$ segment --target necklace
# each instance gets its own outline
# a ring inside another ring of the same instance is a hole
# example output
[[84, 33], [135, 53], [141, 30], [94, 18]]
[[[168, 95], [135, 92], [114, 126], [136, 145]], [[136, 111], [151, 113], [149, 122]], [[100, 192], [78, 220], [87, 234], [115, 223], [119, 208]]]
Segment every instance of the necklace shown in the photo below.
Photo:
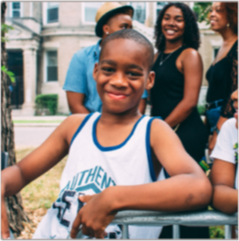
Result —
[[167, 56], [165, 57], [167, 58], [163, 59], [163, 53], [162, 51], [160, 58], [161, 56], [160, 61], [160, 63], [158, 64], [161, 66], [174, 52], [182, 47], [182, 44], [181, 46], [177, 48], [177, 49], [172, 52]]

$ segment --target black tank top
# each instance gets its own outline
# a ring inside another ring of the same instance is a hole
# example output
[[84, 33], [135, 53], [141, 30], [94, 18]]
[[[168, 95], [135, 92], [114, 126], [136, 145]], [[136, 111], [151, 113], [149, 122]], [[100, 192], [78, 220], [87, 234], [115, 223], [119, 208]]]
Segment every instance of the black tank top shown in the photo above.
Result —
[[184, 90], [184, 75], [177, 69], [176, 65], [176, 61], [178, 57], [182, 52], [184, 50], [188, 48], [187, 46], [182, 46], [170, 55], [163, 56], [164, 61], [162, 65], [159, 64], [162, 59], [163, 52], [161, 52], [156, 60], [152, 69], [156, 73], [154, 87], [151, 89], [150, 94], [151, 103], [152, 107], [151, 112], [151, 116], [161, 116], [164, 120], [168, 116], [177, 105], [183, 98]]
[[228, 78], [228, 73], [230, 73], [230, 64], [226, 57], [225, 57], [213, 65], [211, 65], [206, 74], [206, 78], [208, 81], [209, 85], [206, 97], [206, 101], [209, 103], [220, 99], [224, 99], [228, 97], [228, 91], [230, 94], [230, 81]]

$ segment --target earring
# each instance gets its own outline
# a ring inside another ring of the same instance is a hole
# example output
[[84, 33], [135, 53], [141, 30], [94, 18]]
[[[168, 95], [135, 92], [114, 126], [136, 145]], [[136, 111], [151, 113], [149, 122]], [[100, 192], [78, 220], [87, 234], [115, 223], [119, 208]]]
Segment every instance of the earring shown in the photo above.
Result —
[[230, 23], [229, 22], [226, 26], [229, 28], [230, 27]]
[[106, 35], [109, 35], [109, 32], [106, 32]]

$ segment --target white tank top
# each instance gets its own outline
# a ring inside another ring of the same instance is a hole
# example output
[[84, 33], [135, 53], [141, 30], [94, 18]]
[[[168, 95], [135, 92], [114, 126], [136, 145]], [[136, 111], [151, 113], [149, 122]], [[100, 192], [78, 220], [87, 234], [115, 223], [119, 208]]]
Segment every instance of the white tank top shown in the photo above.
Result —
[[[83, 206], [78, 199], [78, 195], [90, 195], [99, 193], [109, 186], [121, 185], [138, 185], [152, 182], [157, 180], [154, 173], [150, 149], [150, 127], [153, 119], [143, 115], [135, 124], [129, 136], [120, 145], [108, 147], [104, 147], [99, 144], [96, 135], [96, 127], [101, 114], [97, 112], [88, 115], [83, 121], [74, 135], [71, 142], [68, 159], [61, 177], [59, 197], [49, 210], [39, 225], [35, 233], [33, 238], [65, 238], [69, 237], [70, 230], [78, 210]], [[162, 227], [155, 227], [129, 226], [129, 238], [150, 239], [158, 238]], [[121, 238], [121, 228], [117, 225], [109, 225], [106, 230], [109, 234], [108, 238]], [[84, 235], [77, 238], [88, 238]]]

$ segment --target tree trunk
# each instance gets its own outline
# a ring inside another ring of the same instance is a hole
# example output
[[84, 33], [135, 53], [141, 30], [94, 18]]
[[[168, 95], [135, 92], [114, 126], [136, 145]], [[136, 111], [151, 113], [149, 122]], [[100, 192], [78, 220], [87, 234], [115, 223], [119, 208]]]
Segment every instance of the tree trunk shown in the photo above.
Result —
[[[14, 138], [13, 125], [11, 115], [11, 99], [9, 85], [9, 79], [3, 71], [1, 71], [1, 151], [8, 152], [9, 155], [8, 160], [8, 166], [15, 165], [16, 161], [14, 149]], [[20, 193], [6, 198], [5, 199], [5, 203], [7, 210], [9, 225], [15, 237], [20, 235], [21, 232], [24, 228], [23, 221], [29, 221], [27, 216], [23, 209], [22, 205], [22, 201]], [[2, 51], [1, 54], [1, 66], [6, 65], [6, 55], [5, 43], [1, 42]], [[2, 1], [1, 6], [1, 20], [4, 24], [5, 17], [6, 3]], [[4, 36], [4, 34], [2, 31], [1, 35]]]

